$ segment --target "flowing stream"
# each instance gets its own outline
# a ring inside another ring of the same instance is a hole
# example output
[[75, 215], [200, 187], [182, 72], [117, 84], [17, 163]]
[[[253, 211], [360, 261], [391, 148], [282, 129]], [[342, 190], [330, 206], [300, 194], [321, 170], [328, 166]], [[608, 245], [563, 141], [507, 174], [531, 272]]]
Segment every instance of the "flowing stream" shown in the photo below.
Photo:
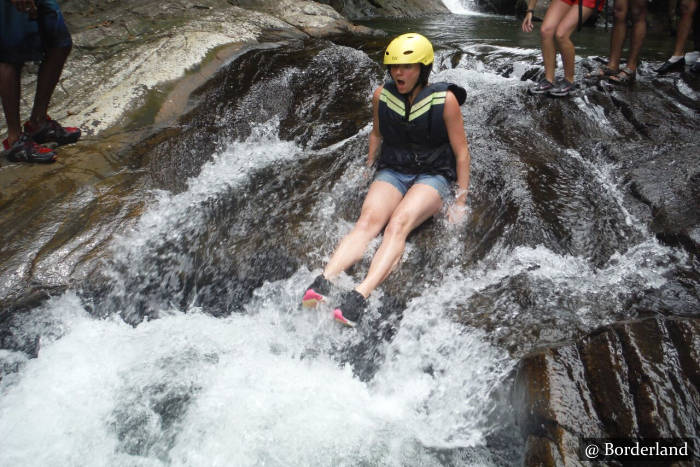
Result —
[[[147, 155], [152, 189], [132, 194], [144, 210], [112, 239], [90, 278], [34, 309], [11, 317], [0, 355], [0, 465], [296, 465], [514, 465], [523, 446], [507, 398], [517, 357], [537, 346], [566, 340], [613, 321], [686, 304], [697, 306], [698, 296], [675, 294], [698, 269], [684, 250], [660, 243], [647, 227], [649, 212], [631, 196], [622, 173], [628, 151], [664, 151], [663, 143], [650, 143], [601, 92], [544, 103], [524, 92], [540, 68], [536, 37], [517, 33], [517, 21], [496, 16], [452, 15], [422, 20], [368, 23], [394, 33], [415, 28], [434, 38], [437, 50], [433, 81], [448, 80], [467, 88], [468, 100], [462, 110], [472, 153], [472, 182], [467, 223], [455, 227], [439, 216], [411, 235], [401, 266], [371, 298], [368, 313], [358, 330], [343, 329], [330, 319], [330, 304], [313, 311], [299, 307], [300, 296], [354, 222], [370, 179], [363, 162], [366, 153], [371, 92], [386, 76], [378, 63], [382, 44], [373, 42], [339, 45], [323, 41], [264, 48], [244, 53], [195, 95], [195, 109], [179, 122], [176, 133]], [[654, 86], [642, 80], [638, 92], [665, 104], [668, 138], [697, 128], [697, 121], [683, 96], [698, 99], [697, 87], [680, 82]], [[346, 290], [361, 278], [378, 243], [374, 242], [364, 260], [339, 280]], [[605, 53], [604, 39], [584, 30], [582, 56]]]

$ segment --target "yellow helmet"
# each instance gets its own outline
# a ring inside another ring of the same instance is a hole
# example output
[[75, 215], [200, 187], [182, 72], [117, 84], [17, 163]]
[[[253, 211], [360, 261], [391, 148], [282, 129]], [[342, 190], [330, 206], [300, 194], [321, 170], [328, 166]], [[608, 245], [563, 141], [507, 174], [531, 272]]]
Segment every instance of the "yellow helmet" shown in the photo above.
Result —
[[434, 57], [433, 47], [429, 40], [425, 37], [416, 33], [409, 33], [398, 36], [391, 41], [386, 50], [384, 57], [384, 65], [406, 64], [419, 63], [427, 66], [433, 63]]

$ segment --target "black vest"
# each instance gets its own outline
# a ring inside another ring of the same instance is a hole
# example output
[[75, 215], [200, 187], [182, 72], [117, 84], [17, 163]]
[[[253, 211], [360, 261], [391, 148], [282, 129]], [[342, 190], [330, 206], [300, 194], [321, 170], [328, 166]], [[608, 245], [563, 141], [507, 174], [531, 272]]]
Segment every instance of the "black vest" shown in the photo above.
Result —
[[399, 93], [392, 79], [385, 83], [381, 94], [378, 108], [379, 130], [383, 138], [381, 152], [378, 162], [378, 169], [389, 168], [403, 173], [416, 174], [441, 174], [450, 182], [456, 181], [456, 160], [450, 144], [443, 116], [445, 100], [448, 90], [453, 92], [462, 106], [466, 98], [466, 91], [461, 87], [447, 83], [435, 83], [424, 87], [416, 97], [413, 105], [409, 106], [408, 99]]

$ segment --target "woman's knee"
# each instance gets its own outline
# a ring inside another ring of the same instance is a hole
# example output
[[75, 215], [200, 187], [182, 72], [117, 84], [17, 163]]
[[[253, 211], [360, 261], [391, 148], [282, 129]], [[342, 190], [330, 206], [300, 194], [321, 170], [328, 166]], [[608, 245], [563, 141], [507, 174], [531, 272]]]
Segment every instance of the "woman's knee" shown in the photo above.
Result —
[[572, 32], [568, 28], [560, 27], [556, 29], [555, 36], [555, 40], [560, 44], [565, 43], [570, 41], [570, 39]]
[[679, 8], [681, 17], [682, 16], [689, 15], [693, 15], [697, 7], [697, 0], [683, 0], [680, 4], [680, 8]]
[[646, 7], [646, 0], [637, 0], [631, 5], [630, 12], [631, 19], [633, 24], [643, 21], [646, 21], [647, 8]]
[[376, 236], [382, 228], [384, 220], [382, 218], [371, 211], [363, 211], [359, 218], [355, 224], [354, 229], [357, 231], [359, 231], [371, 236]]
[[404, 238], [410, 233], [410, 227], [411, 219], [406, 215], [402, 213], [396, 213], [390, 220], [385, 229], [384, 234], [384, 238], [389, 238], [393, 237]]
[[622, 23], [626, 22], [627, 18], [628, 10], [628, 6], [621, 2], [619, 6], [617, 1], [615, 5], [613, 12], [614, 23]]
[[540, 33], [541, 39], [545, 40], [552, 39], [554, 36], [556, 29], [556, 25], [547, 25], [543, 24], [540, 29]]

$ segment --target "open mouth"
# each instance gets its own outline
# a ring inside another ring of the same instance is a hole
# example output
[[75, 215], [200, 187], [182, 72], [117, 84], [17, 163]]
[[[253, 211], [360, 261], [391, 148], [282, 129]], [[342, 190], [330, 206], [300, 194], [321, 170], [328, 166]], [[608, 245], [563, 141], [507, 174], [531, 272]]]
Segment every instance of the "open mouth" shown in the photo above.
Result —
[[405, 81], [401, 79], [397, 79], [396, 82], [396, 83], [398, 86], [402, 86], [405, 85]]

